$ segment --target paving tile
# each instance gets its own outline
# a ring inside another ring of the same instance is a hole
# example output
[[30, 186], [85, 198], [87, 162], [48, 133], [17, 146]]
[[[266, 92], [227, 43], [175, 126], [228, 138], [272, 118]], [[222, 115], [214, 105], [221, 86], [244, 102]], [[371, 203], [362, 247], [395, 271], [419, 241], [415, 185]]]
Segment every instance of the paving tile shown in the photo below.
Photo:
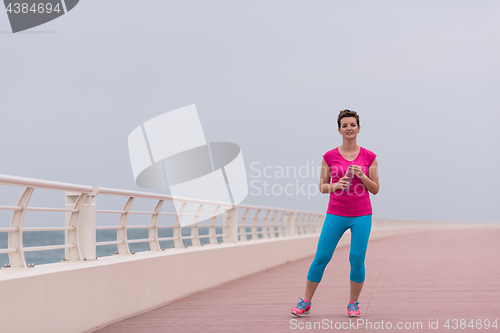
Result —
[[[366, 257], [366, 278], [364, 288], [359, 299], [362, 316], [358, 319], [351, 319], [346, 316], [346, 305], [349, 299], [349, 247], [343, 247], [336, 250], [313, 299], [313, 305], [310, 317], [296, 318], [289, 311], [303, 295], [307, 272], [313, 257], [299, 260], [233, 281], [222, 286], [201, 292], [153, 310], [100, 329], [98, 333], [127, 332], [282, 332], [306, 331], [385, 332], [500, 332], [500, 328], [477, 329], [478, 320], [500, 321], [500, 229], [450, 229], [430, 231], [370, 241]], [[422, 325], [408, 329], [397, 329], [396, 324], [412, 326], [414, 322]], [[474, 327], [459, 328], [462, 319], [468, 324], [474, 319]], [[429, 324], [437, 321], [439, 329], [430, 329]], [[443, 327], [448, 319], [451, 328]], [[353, 328], [352, 323], [366, 324]], [[386, 326], [388, 322], [394, 326], [390, 330]], [[454, 318], [457, 328], [453, 330]]]

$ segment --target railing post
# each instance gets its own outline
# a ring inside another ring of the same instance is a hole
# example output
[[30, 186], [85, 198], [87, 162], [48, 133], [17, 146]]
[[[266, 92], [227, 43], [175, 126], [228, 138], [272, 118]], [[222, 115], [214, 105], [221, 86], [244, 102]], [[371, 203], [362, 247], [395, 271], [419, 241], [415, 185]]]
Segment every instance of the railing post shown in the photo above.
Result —
[[272, 238], [276, 238], [276, 232], [277, 232], [275, 224], [276, 216], [278, 212], [277, 210], [274, 210], [271, 221], [269, 227], [270, 232], [269, 233], [269, 237]]
[[309, 234], [313, 233], [314, 213], [310, 213], [309, 212], [308, 217], [305, 223], [306, 223], [305, 229], [307, 234]]
[[188, 203], [184, 202], [183, 202], [181, 207], [178, 212], [174, 223], [173, 234], [174, 247], [177, 248], [184, 248], [182, 237], [182, 226], [181, 222], [183, 217], [183, 215]]
[[296, 234], [303, 235], [304, 233], [303, 221], [304, 219], [305, 213], [297, 213], [297, 216], [296, 219], [294, 214], [294, 218], [296, 227], [295, 230]]
[[149, 240], [150, 248], [153, 251], [159, 251], [161, 250], [158, 239], [158, 223], [159, 217], [162, 207], [164, 200], [159, 200], [156, 206], [150, 222], [149, 234], [149, 238], [154, 240]]
[[[82, 259], [87, 260], [91, 260], [96, 258], [96, 196], [92, 195], [87, 195], [83, 205], [79, 213], [78, 221], [77, 225], [78, 245]], [[76, 203], [81, 194], [78, 192], [65, 192], [65, 205], [66, 209], [74, 209]], [[70, 220], [73, 213], [67, 212], [65, 215], [65, 225], [70, 227]], [[69, 231], [65, 230], [65, 243], [69, 244]], [[65, 249], [65, 258], [70, 258], [69, 251], [71, 250]]]
[[226, 225], [227, 235], [224, 236], [224, 242], [238, 242], [238, 214], [237, 209], [238, 208], [234, 207], [224, 212], [224, 224]]
[[287, 212], [282, 212], [279, 222], [279, 236], [277, 237], [285, 237], [287, 234], [287, 225], [288, 217]]
[[248, 208], [246, 208], [241, 220], [240, 225], [240, 229], [239, 233], [240, 237], [239, 241], [248, 241], [246, 231], [246, 221], [248, 213], [250, 209]]
[[269, 234], [268, 219], [270, 211], [270, 209], [267, 209], [267, 211], [263, 219], [262, 230], [262, 238], [265, 239], [269, 238]]
[[193, 218], [193, 223], [191, 227], [191, 242], [192, 246], [201, 246], [201, 244], [199, 236], [199, 228], [198, 223], [200, 218], [200, 214], [202, 214], [203, 210], [204, 204], [199, 204], [199, 206]]
[[128, 243], [128, 235], [127, 231], [129, 212], [131, 208], [134, 201], [135, 197], [129, 197], [126, 202], [124, 206], [123, 211], [120, 215], [118, 223], [119, 229], [117, 229], [117, 241], [119, 242], [117, 245], [119, 255], [131, 255]]
[[257, 240], [259, 239], [258, 234], [258, 226], [257, 224], [260, 212], [262, 212], [261, 211], [260, 207], [256, 212], [253, 220], [251, 232], [252, 232], [252, 240]]
[[286, 220], [286, 236], [293, 236], [297, 235], [297, 228], [296, 223], [295, 216], [293, 212], [287, 212], [286, 215], [287, 215]]
[[27, 268], [23, 248], [23, 230], [24, 218], [27, 206], [33, 192], [35, 188], [31, 187], [27, 187], [21, 196], [17, 204], [17, 206], [23, 209], [14, 211], [13, 215], [11, 220], [10, 227], [18, 230], [14, 231], [9, 231], [8, 240], [8, 248], [14, 248], [17, 250], [14, 252], [9, 254], [9, 262], [12, 268]]

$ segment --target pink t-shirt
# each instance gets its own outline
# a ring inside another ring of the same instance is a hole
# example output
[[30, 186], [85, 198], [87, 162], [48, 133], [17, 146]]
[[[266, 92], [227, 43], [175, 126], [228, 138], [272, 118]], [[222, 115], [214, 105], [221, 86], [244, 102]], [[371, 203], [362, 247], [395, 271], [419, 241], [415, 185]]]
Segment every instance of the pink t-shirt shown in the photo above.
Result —
[[[372, 208], [369, 193], [362, 182], [357, 176], [353, 176], [352, 182], [347, 192], [340, 189], [330, 194], [329, 204], [327, 213], [335, 215], [352, 217], [372, 214]], [[368, 169], [373, 163], [377, 155], [361, 146], [360, 151], [357, 157], [352, 161], [348, 161], [339, 153], [338, 148], [333, 149], [325, 153], [323, 157], [325, 161], [331, 170], [331, 183], [336, 183], [345, 175], [350, 165], [356, 165], [361, 167], [364, 173], [368, 176]]]

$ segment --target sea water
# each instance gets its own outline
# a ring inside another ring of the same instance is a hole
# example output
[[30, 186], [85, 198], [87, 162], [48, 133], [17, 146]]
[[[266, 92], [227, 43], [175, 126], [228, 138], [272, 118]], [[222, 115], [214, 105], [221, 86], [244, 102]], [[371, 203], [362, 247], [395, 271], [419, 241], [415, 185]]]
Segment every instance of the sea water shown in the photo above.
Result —
[[[23, 233], [23, 243], [24, 247], [56, 245], [64, 244], [65, 240], [64, 231], [27, 231]], [[60, 262], [64, 259], [64, 249], [58, 249], [54, 250], [34, 251], [24, 252], [27, 264], [33, 263], [36, 265]], [[117, 237], [117, 230], [96, 230], [96, 242], [111, 241], [116, 241]], [[111, 256], [117, 251], [117, 244], [96, 246], [96, 257]], [[136, 239], [145, 239], [149, 238], [148, 229], [129, 229], [127, 231], [129, 240]], [[128, 244], [130, 251], [140, 252], [145, 251], [150, 247], [149, 242], [145, 242]], [[173, 228], [158, 228], [158, 234], [159, 238], [168, 237], [173, 237]], [[0, 249], [8, 248], [8, 233], [4, 232], [0, 232]], [[160, 248], [170, 249], [174, 244], [173, 240], [160, 241]], [[0, 267], [4, 267], [5, 264], [9, 263], [8, 254], [0, 254]], [[199, 236], [208, 235], [209, 228], [199, 226]], [[182, 236], [190, 236], [191, 228], [182, 228]], [[210, 243], [208, 237], [200, 238], [201, 245]], [[184, 246], [191, 245], [191, 239], [183, 239]], [[216, 234], [222, 234], [222, 227], [216, 227]], [[251, 227], [247, 225], [246, 229], [247, 233], [251, 231]], [[218, 236], [217, 241], [222, 243], [222, 236]], [[262, 226], [258, 226], [258, 233], [262, 230]], [[251, 235], [247, 235], [247, 239], [251, 239]], [[260, 233], [259, 238], [263, 237]]]

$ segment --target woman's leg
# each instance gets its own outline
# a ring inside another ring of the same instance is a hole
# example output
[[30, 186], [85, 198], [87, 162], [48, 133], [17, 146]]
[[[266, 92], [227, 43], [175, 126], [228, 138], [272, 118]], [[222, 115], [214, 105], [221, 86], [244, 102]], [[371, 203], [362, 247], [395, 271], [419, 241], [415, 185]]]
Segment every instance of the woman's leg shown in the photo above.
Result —
[[350, 227], [351, 229], [351, 243], [349, 259], [351, 265], [350, 280], [350, 301], [357, 301], [361, 292], [365, 278], [365, 266], [364, 264], [368, 241], [371, 230], [372, 215], [366, 215], [364, 216], [356, 217]]
[[305, 296], [304, 298], [308, 300], [311, 300], [315, 292], [317, 287], [319, 284], [319, 282], [317, 283], [307, 280], [306, 283]]
[[322, 229], [318, 243], [316, 254], [308, 272], [306, 286], [305, 299], [311, 300], [318, 285], [322, 278], [326, 266], [330, 261], [333, 255], [335, 249], [340, 239], [348, 227], [345, 218], [343, 217], [330, 214], [326, 214], [325, 220]]
[[351, 280], [350, 283], [350, 301], [355, 301], [355, 303], [358, 299], [360, 294], [363, 287], [364, 282], [360, 283], [357, 283]]

